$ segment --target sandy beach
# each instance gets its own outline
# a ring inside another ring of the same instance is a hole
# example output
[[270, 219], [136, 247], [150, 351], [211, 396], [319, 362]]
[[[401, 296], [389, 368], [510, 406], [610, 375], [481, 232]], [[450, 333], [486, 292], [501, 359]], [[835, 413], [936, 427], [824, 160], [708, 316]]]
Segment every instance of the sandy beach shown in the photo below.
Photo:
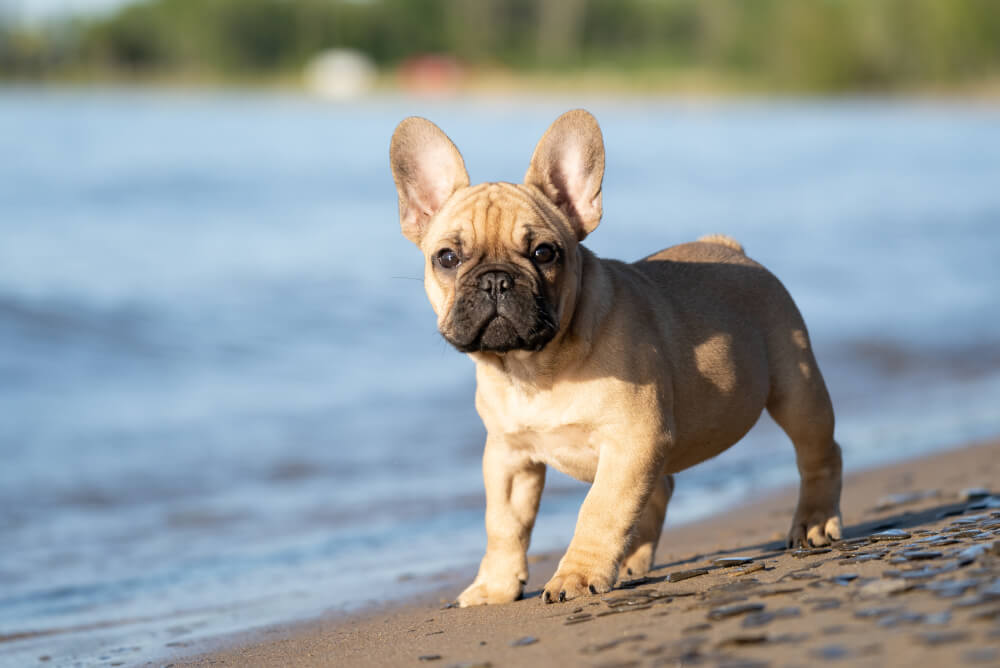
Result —
[[781, 545], [795, 502], [795, 489], [787, 489], [705, 521], [671, 529], [669, 519], [658, 550], [655, 570], [644, 580], [623, 583], [611, 593], [545, 606], [537, 593], [555, 568], [559, 554], [535, 556], [526, 599], [509, 605], [463, 609], [448, 606], [462, 583], [449, 581], [448, 588], [416, 600], [347, 617], [330, 618], [228, 638], [200, 656], [173, 658], [173, 666], [510, 666], [541, 665], [625, 666], [680, 665], [755, 666], [804, 666], [832, 662], [862, 666], [1000, 665], [1000, 496], [993, 496], [1000, 471], [1000, 441], [977, 444], [846, 476], [843, 501], [846, 538], [831, 548], [787, 551]]

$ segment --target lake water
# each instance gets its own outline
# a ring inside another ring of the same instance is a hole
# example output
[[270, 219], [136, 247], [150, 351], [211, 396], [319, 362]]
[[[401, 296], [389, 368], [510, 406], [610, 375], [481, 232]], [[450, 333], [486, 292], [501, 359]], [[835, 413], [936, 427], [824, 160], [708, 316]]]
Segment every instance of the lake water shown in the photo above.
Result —
[[[472, 180], [520, 180], [538, 136], [561, 111], [583, 104], [598, 115], [608, 147], [604, 222], [586, 243], [601, 256], [629, 259], [715, 231], [732, 235], [785, 282], [806, 318], [838, 412], [838, 435], [849, 471], [1000, 433], [1000, 109], [947, 103], [610, 101], [598, 99], [427, 100], [390, 97], [337, 106], [285, 95], [7, 89], [0, 95], [0, 665], [104, 665], [161, 658], [198, 638], [406, 595], [444, 571], [475, 565], [485, 544], [480, 456], [484, 432], [473, 408], [473, 365], [441, 340], [421, 286], [422, 257], [400, 234], [386, 148], [395, 123], [411, 113], [431, 117], [463, 150]], [[667, 522], [687, 522], [796, 477], [793, 449], [767, 418], [743, 442], [719, 458], [682, 474]], [[552, 474], [543, 502], [533, 551], [565, 548], [586, 486]]]

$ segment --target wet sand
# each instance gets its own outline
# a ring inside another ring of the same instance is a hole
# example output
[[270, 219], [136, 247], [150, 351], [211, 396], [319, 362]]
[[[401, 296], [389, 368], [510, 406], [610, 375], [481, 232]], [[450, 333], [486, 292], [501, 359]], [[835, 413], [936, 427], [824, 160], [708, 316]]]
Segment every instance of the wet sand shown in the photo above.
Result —
[[954, 450], [846, 476], [842, 507], [845, 524], [845, 539], [830, 548], [790, 551], [781, 549], [795, 503], [795, 489], [784, 490], [715, 518], [671, 529], [669, 519], [649, 578], [622, 584], [611, 593], [546, 605], [537, 596], [561, 555], [535, 557], [526, 599], [509, 605], [462, 609], [445, 605], [463, 586], [457, 581], [433, 596], [349, 617], [332, 618], [232, 637], [202, 656], [172, 659], [173, 666], [523, 666], [530, 665], [633, 666], [680, 665], [737, 666], [810, 666], [831, 663], [854, 666], [1000, 665], [1000, 440]]

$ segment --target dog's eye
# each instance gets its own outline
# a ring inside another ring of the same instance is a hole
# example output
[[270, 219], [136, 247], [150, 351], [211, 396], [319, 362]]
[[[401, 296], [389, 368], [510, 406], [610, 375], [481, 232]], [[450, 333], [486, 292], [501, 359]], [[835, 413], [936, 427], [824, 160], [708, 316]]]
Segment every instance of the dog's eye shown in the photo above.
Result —
[[557, 253], [555, 248], [549, 244], [541, 244], [535, 248], [532, 254], [534, 261], [540, 264], [547, 264], [555, 260]]
[[456, 267], [460, 264], [461, 260], [458, 254], [452, 249], [445, 248], [439, 251], [436, 257], [438, 264], [445, 269], [452, 269]]

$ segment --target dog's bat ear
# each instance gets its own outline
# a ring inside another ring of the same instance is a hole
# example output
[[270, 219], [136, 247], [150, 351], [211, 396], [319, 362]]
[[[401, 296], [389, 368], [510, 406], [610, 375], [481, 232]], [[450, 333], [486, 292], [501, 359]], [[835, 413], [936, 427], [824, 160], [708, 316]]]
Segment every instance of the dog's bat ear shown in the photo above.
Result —
[[578, 109], [564, 113], [550, 126], [537, 145], [525, 177], [525, 183], [537, 187], [566, 214], [576, 233], [580, 241], [596, 228], [602, 215], [602, 186], [605, 158], [602, 134], [596, 119], [587, 111]]
[[469, 178], [461, 155], [450, 139], [433, 123], [423, 118], [409, 117], [400, 123], [393, 134], [390, 146], [390, 160], [393, 177], [398, 191], [401, 229], [404, 235], [419, 246], [426, 230], [428, 222], [450, 196], [458, 189], [469, 185]]

